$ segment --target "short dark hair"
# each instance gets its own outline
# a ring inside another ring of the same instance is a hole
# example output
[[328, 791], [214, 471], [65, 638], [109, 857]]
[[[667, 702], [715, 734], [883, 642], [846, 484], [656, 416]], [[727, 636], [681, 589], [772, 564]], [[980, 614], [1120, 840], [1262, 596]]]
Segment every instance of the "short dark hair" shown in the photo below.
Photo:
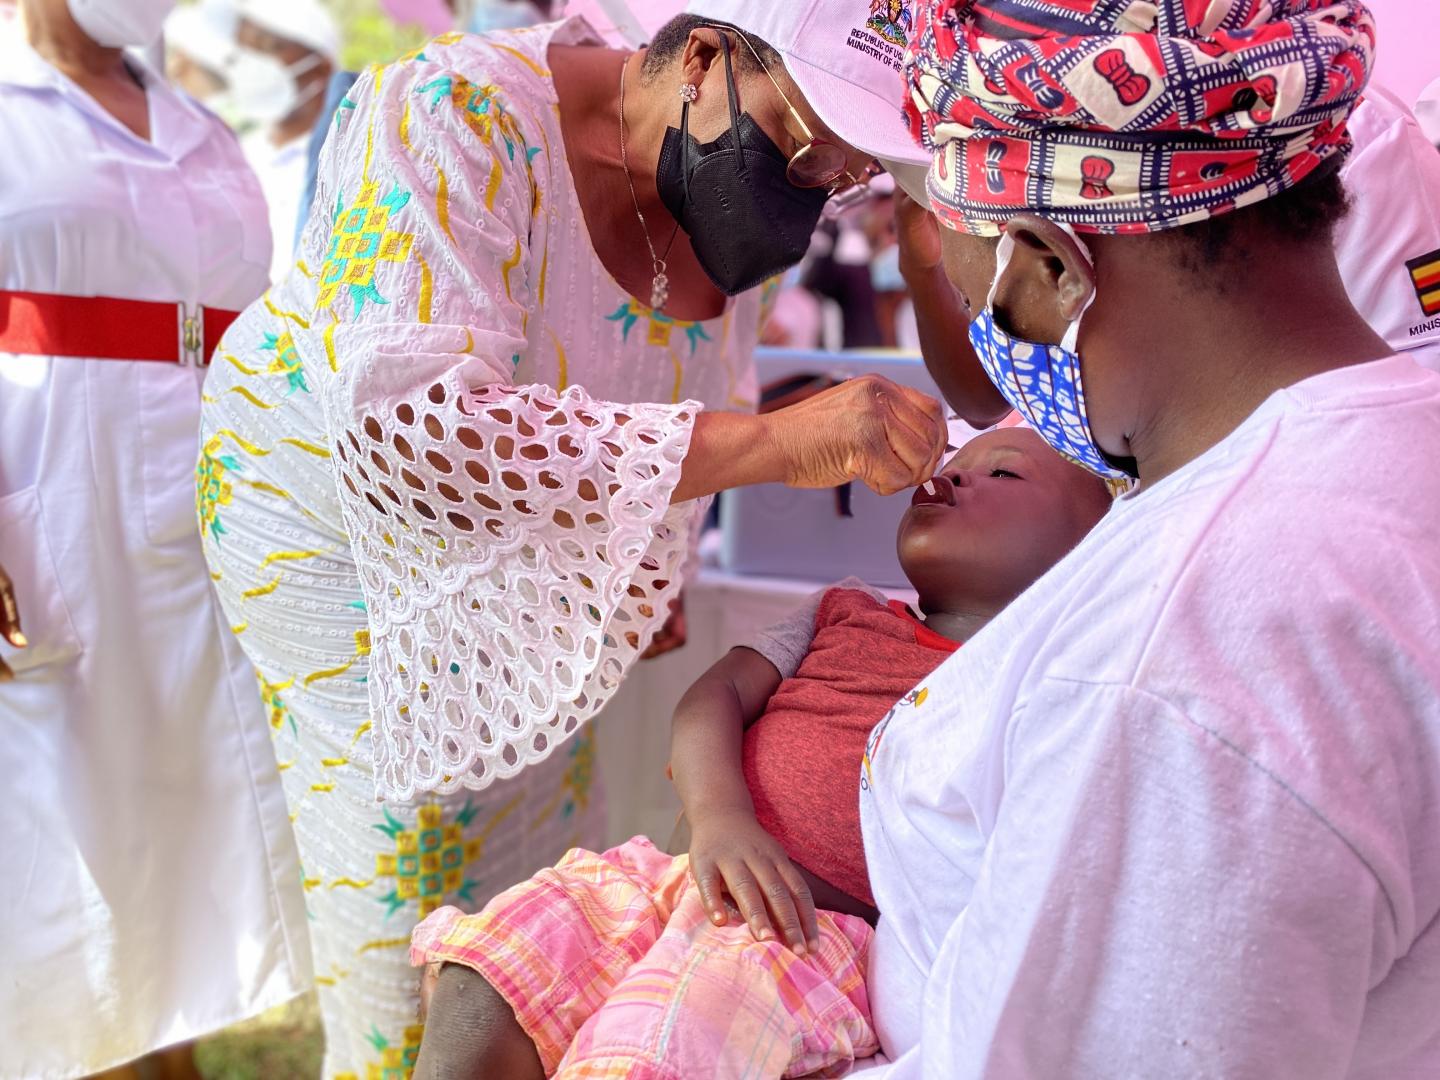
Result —
[[[659, 29], [649, 44], [642, 70], [643, 76], [654, 77], [672, 60], [681, 55], [693, 30], [709, 27], [741, 34], [748, 40], [765, 64], [777, 75], [783, 71], [783, 60], [775, 49], [756, 35], [730, 23], [696, 14], [682, 14], [670, 20]], [[750, 49], [741, 45], [736, 51], [741, 71], [760, 71], [754, 55]]]
[[1176, 246], [1182, 266], [1191, 271], [1212, 271], [1217, 267], [1250, 261], [1258, 249], [1273, 242], [1294, 245], [1330, 244], [1334, 229], [1349, 210], [1349, 200], [1340, 175], [1341, 156], [1336, 155], [1291, 189], [1252, 205], [1158, 234]]

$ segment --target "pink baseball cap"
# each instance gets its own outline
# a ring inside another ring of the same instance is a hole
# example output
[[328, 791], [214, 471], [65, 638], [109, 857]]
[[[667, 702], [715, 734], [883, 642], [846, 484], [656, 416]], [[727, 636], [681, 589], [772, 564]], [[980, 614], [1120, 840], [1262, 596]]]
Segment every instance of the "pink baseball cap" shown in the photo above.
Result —
[[906, 88], [900, 71], [906, 45], [914, 27], [914, 0], [691, 0], [686, 13], [724, 21], [762, 39], [779, 53], [789, 74], [820, 118], [843, 140], [872, 155], [902, 162], [929, 164], [929, 155], [914, 142], [901, 110]]

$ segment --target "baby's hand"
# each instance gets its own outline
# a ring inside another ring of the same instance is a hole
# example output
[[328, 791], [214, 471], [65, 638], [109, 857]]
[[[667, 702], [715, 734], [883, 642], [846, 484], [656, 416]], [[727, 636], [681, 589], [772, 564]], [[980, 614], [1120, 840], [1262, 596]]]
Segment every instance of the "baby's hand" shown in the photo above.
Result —
[[703, 904], [714, 924], [724, 925], [729, 919], [725, 896], [732, 898], [757, 941], [775, 939], [777, 927], [781, 938], [800, 956], [819, 947], [816, 913], [810, 889], [777, 840], [761, 827], [751, 811], [738, 809], [691, 816], [690, 869], [700, 891]]

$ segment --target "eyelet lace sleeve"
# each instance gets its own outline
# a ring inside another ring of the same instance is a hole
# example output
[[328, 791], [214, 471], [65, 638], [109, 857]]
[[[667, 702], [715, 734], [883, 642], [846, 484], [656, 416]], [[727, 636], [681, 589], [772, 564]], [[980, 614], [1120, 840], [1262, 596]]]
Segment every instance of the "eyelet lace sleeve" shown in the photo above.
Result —
[[[377, 786], [381, 797], [406, 801], [421, 792], [483, 787], [545, 757], [600, 709], [669, 614], [704, 504], [670, 505], [699, 405], [616, 404], [595, 400], [578, 387], [510, 386], [511, 357], [525, 347], [529, 217], [538, 196], [529, 170], [533, 152], [499, 92], [448, 73], [402, 64], [363, 84], [323, 166], [336, 207], [328, 238], [316, 234], [317, 304], [306, 339], [328, 374], [320, 391], [343, 514], [358, 569], [371, 633], [370, 691]], [[381, 256], [357, 270], [356, 253]]]

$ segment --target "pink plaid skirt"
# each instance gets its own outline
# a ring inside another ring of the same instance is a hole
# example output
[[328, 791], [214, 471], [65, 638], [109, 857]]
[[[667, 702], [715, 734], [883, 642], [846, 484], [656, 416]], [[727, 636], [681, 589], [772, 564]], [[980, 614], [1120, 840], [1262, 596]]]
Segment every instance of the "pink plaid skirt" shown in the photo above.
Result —
[[467, 916], [451, 906], [438, 910], [414, 929], [411, 963], [455, 962], [476, 970], [506, 999], [537, 1048], [548, 1077], [689, 1080], [701, 1076], [786, 1077], [843, 1075], [855, 1060], [877, 1052], [864, 981], [866, 956], [872, 932], [863, 919], [819, 911], [820, 949], [802, 958], [776, 942], [758, 942], [738, 918], [719, 928], [710, 921], [688, 872], [688, 856], [667, 856], [642, 837], [601, 854], [574, 849], [557, 864], [494, 898], [481, 913]]

